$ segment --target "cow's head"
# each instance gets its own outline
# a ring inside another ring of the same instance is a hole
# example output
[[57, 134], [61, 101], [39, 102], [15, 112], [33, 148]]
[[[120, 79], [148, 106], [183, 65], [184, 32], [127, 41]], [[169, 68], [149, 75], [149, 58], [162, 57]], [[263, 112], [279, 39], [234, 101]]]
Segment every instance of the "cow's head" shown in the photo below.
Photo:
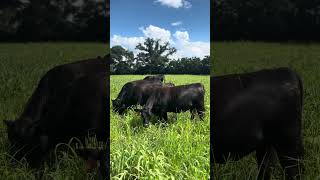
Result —
[[116, 100], [112, 100], [113, 111], [114, 111], [120, 114], [124, 114], [123, 113], [125, 109], [125, 105], [122, 103], [121, 102], [119, 99], [114, 99]]
[[164, 82], [165, 82], [165, 75], [161, 74], [162, 75], [158, 75], [161, 81]]
[[19, 119], [14, 121], [8, 120], [4, 120], [4, 123], [7, 127], [7, 133], [8, 139], [10, 143], [10, 152], [8, 153], [12, 154], [15, 159], [19, 160], [31, 153], [35, 148], [37, 146], [40, 144], [40, 140], [38, 134], [39, 130], [38, 125], [39, 127], [39, 122], [32, 123], [27, 119]]
[[4, 120], [5, 125], [6, 123], [7, 128], [7, 132], [9, 140], [12, 143], [16, 142], [27, 143], [31, 143], [34, 139], [35, 135], [36, 136], [39, 125], [39, 122], [32, 122], [28, 119], [18, 119], [14, 121], [8, 120]]

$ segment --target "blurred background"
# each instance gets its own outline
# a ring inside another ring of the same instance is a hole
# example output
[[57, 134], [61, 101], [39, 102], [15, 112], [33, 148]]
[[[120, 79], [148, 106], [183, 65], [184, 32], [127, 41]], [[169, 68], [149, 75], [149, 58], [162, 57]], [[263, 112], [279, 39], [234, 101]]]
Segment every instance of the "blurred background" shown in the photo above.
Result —
[[0, 0], [0, 41], [4, 42], [47, 41], [100, 41], [107, 42], [109, 38], [109, 4], [104, 0]]

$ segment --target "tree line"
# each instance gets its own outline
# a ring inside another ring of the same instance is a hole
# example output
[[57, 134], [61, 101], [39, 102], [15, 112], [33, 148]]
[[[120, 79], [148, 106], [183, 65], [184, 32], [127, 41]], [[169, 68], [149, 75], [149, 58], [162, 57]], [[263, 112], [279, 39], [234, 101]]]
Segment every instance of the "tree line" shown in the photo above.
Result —
[[14, 42], [15, 41], [98, 41], [107, 42], [109, 38], [109, 3], [105, 0], [0, 0], [0, 41]]
[[168, 43], [162, 43], [158, 40], [147, 38], [143, 43], [139, 43], [136, 47], [138, 51], [136, 57], [133, 52], [129, 50], [124, 49], [123, 47], [118, 45], [111, 48], [111, 61], [110, 70], [111, 74], [210, 74], [210, 56], [205, 56], [203, 59], [196, 57], [189, 58], [187, 57], [180, 58], [176, 60], [170, 58], [171, 55], [175, 54], [177, 50]]
[[219, 40], [252, 40], [275, 41], [320, 41], [320, 0], [213, 0], [211, 4], [211, 28], [212, 36], [211, 34], [212, 41]]

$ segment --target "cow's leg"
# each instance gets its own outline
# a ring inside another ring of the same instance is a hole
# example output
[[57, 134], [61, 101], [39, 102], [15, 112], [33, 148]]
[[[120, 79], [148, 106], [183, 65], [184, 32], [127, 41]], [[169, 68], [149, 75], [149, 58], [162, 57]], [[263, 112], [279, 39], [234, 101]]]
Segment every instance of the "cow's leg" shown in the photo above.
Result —
[[161, 112], [157, 112], [156, 115], [160, 117], [159, 118], [160, 122], [164, 122], [162, 123], [167, 122], [167, 116], [166, 112], [159, 111]]
[[191, 120], [193, 120], [195, 116], [195, 109], [190, 109], [191, 116]]
[[146, 128], [149, 124], [149, 119], [151, 115], [151, 110], [145, 108], [143, 109], [142, 109], [141, 113], [143, 121], [144, 128], [145, 126]]
[[162, 115], [161, 115], [167, 124], [168, 120], [167, 112], [162, 112]]
[[204, 101], [202, 101], [198, 103], [196, 107], [197, 112], [201, 121], [202, 120], [204, 119], [205, 112]]
[[197, 108], [197, 112], [201, 121], [202, 120], [204, 119], [205, 111], [204, 107], [199, 107], [201, 108]]
[[303, 158], [303, 152], [304, 152], [302, 143], [301, 139], [297, 139], [295, 143], [284, 143], [280, 145], [276, 148], [280, 163], [286, 175], [286, 179], [291, 180], [297, 179], [297, 180], [301, 179], [300, 176], [303, 170], [303, 165], [301, 161]]
[[266, 146], [262, 146], [258, 148], [257, 147], [256, 154], [256, 158], [258, 165], [259, 171], [258, 178], [256, 179], [261, 180], [269, 180], [270, 178], [270, 165], [272, 164], [274, 156], [273, 156], [274, 154], [272, 152], [272, 147], [270, 146], [264, 145]]

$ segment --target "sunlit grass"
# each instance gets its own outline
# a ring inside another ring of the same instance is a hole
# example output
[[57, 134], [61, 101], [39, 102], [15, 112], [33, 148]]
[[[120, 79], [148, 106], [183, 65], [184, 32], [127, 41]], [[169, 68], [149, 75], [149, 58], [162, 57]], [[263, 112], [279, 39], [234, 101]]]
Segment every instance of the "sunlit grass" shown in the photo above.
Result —
[[[198, 82], [204, 84], [206, 92], [205, 97], [205, 102], [206, 114], [203, 122], [196, 116], [195, 120], [190, 120], [190, 113], [188, 112], [177, 114], [177, 120], [175, 120], [175, 114], [169, 113], [168, 123], [159, 123], [155, 117], [150, 126], [146, 128], [142, 126], [142, 120], [140, 115], [131, 110], [122, 117], [111, 111], [110, 139], [111, 137], [111, 178], [114, 179], [208, 179], [210, 166], [209, 150], [210, 132], [210, 102], [209, 104], [210, 91], [209, 76], [177, 75], [166, 75], [166, 82], [172, 81], [176, 85], [188, 84]], [[111, 76], [111, 85], [110, 87], [111, 99], [115, 99], [125, 83], [134, 80], [141, 79], [145, 76], [133, 75], [117, 75]]]

